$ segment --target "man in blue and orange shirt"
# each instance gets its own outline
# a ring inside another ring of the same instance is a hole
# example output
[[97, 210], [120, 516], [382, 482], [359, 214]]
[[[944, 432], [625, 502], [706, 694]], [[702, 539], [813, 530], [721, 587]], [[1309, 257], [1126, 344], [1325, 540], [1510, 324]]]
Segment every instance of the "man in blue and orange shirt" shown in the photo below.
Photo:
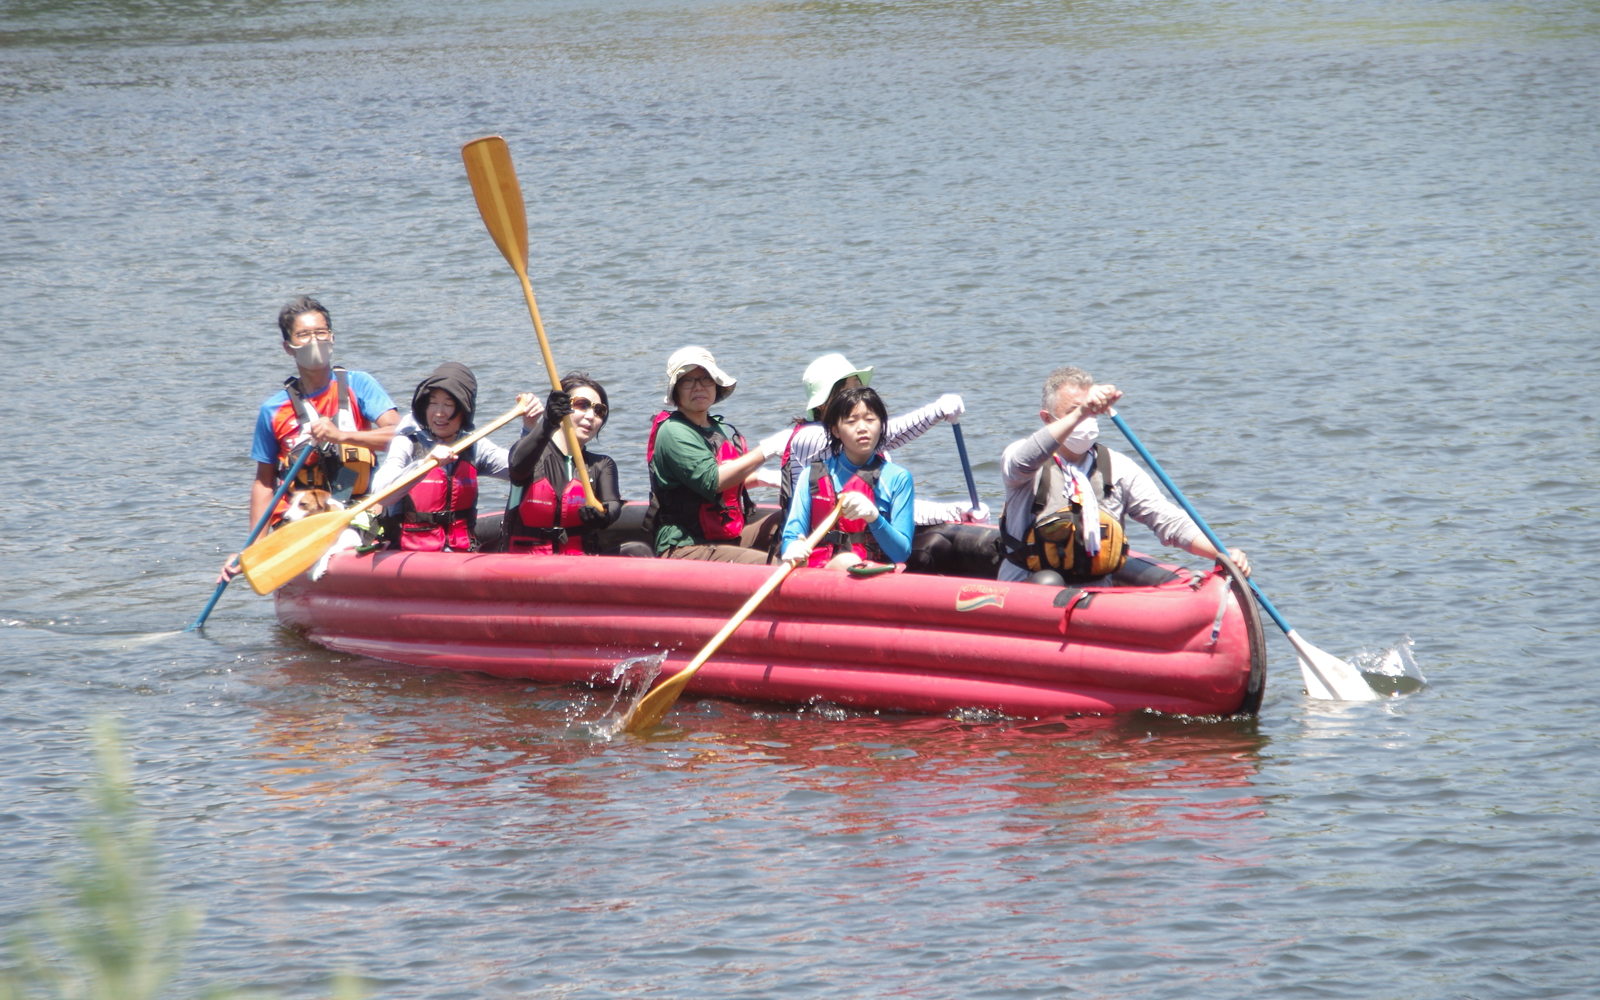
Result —
[[[250, 521], [252, 528], [264, 512], [300, 445], [308, 443], [315, 449], [297, 477], [299, 487], [324, 489], [346, 503], [365, 494], [378, 453], [386, 451], [400, 417], [389, 395], [370, 374], [335, 367], [332, 362], [334, 338], [328, 309], [314, 299], [302, 296], [282, 307], [278, 319], [284, 351], [294, 358], [299, 372], [260, 406], [251, 454], [257, 465], [251, 492]], [[275, 521], [287, 504], [284, 499], [273, 513]], [[230, 558], [224, 572], [237, 572], [234, 560]]]

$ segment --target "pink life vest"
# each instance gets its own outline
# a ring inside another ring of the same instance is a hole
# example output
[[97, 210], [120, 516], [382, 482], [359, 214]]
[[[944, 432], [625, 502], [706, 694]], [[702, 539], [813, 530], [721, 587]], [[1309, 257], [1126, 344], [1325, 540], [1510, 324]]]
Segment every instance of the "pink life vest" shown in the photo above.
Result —
[[555, 491], [548, 479], [540, 479], [529, 485], [517, 510], [524, 526], [550, 531], [550, 537], [511, 536], [508, 551], [519, 553], [544, 554], [586, 554], [580, 541], [569, 535], [564, 543], [558, 546], [554, 528], [581, 526], [579, 512], [586, 500], [581, 481], [575, 477], [568, 481], [558, 501]]
[[462, 456], [455, 459], [447, 473], [444, 465], [435, 466], [414, 486], [402, 501], [400, 548], [405, 551], [470, 551], [473, 543], [472, 528], [476, 518], [477, 488], [477, 470], [469, 458]]
[[[703, 536], [709, 541], [713, 542], [739, 539], [745, 525], [743, 502], [743, 483], [736, 483], [720, 493], [715, 501], [700, 501], [698, 508], [698, 522]], [[746, 451], [744, 438], [735, 431], [735, 439], [731, 440], [718, 433], [713, 436], [720, 440], [713, 454], [718, 465], [745, 455]], [[672, 411], [663, 411], [654, 416], [647, 444], [647, 464], [653, 460], [656, 437], [660, 426], [672, 416]], [[658, 509], [665, 506], [657, 497]]]
[[[835, 546], [846, 545], [862, 560], [884, 560], [883, 554], [872, 541], [866, 520], [841, 518], [833, 530], [826, 534], [812, 552], [807, 563], [808, 568], [823, 568], [835, 553]], [[833, 478], [822, 461], [816, 461], [811, 466], [811, 497], [810, 522], [813, 526], [821, 524], [835, 507], [838, 497], [834, 489]], [[844, 484], [842, 492], [861, 493], [876, 505], [875, 488], [882, 466], [882, 456], [874, 456], [873, 461]]]

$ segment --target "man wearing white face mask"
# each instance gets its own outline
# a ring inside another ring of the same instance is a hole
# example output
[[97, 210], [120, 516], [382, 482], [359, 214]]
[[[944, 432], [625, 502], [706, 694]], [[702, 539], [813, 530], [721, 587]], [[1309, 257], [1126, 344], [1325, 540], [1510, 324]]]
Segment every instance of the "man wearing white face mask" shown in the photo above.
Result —
[[[264, 402], [258, 414], [250, 456], [258, 463], [251, 493], [250, 526], [259, 520], [301, 446], [316, 448], [297, 476], [296, 488], [325, 490], [345, 504], [366, 493], [377, 455], [387, 449], [400, 419], [396, 407], [378, 382], [369, 374], [332, 365], [334, 338], [328, 309], [314, 299], [302, 296], [283, 306], [278, 318], [284, 352], [295, 359], [298, 374], [286, 380], [283, 388]], [[232, 556], [224, 566], [224, 577], [238, 572]], [[288, 505], [287, 495], [273, 515], [277, 518]]]
[[[1083, 369], [1065, 366], [1052, 372], [1044, 384], [1039, 415], [1045, 427], [1005, 448], [1000, 471], [1007, 491], [1001, 523], [1007, 553], [1000, 563], [999, 580], [1021, 582], [1035, 575], [1027, 559], [1041, 550], [1030, 545], [1030, 530], [1043, 526], [1047, 517], [1067, 504], [1068, 493], [1083, 500], [1084, 521], [1096, 522], [1101, 512], [1119, 523], [1130, 518], [1153, 530], [1161, 544], [1213, 560], [1218, 554], [1200, 530], [1179, 507], [1165, 500], [1154, 481], [1126, 455], [1097, 444], [1098, 424], [1095, 415], [1106, 412], [1122, 395], [1113, 385], [1097, 385]], [[1243, 550], [1229, 549], [1229, 556], [1247, 576], [1250, 565]], [[1085, 541], [1094, 554], [1102, 539], [1091, 522]]]

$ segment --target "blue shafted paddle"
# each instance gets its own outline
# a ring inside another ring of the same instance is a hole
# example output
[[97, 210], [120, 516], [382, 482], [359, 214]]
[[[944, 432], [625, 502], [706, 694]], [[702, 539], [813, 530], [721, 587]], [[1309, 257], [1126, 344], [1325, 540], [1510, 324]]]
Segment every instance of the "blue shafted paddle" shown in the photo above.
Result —
[[[1285, 634], [1296, 650], [1308, 695], [1314, 698], [1352, 701], [1375, 700], [1380, 697], [1365, 680], [1357, 669], [1346, 662], [1313, 646], [1297, 634], [1251, 579], [1246, 581], [1258, 602]], [[1222, 558], [1226, 559], [1226, 547], [1121, 417], [1112, 411], [1111, 419], [1174, 498], [1202, 531]]]
[[957, 423], [951, 425], [954, 432], [957, 447], [969, 493], [971, 509], [976, 511], [980, 505], [961, 426]]
[[[278, 503], [291, 485], [313, 449], [308, 442], [283, 478], [263, 514], [254, 526], [243, 547], [248, 549], [265, 527]], [[219, 582], [205, 607], [196, 620], [183, 631], [193, 631], [201, 628], [217, 604], [232, 579], [228, 578]]]

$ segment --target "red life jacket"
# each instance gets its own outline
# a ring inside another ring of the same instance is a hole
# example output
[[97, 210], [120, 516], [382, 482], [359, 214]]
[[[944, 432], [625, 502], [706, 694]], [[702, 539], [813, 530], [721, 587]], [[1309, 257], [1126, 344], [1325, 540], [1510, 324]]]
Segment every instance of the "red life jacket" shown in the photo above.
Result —
[[[745, 491], [741, 481], [721, 492], [715, 500], [707, 501], [691, 490], [681, 487], [660, 495], [652, 494], [653, 517], [647, 516], [647, 527], [653, 531], [661, 516], [683, 527], [692, 509], [702, 536], [711, 542], [738, 540], [745, 526]], [[747, 449], [744, 437], [730, 426], [734, 436], [731, 440], [717, 431], [713, 435], [715, 460], [719, 465], [744, 455]], [[663, 411], [654, 416], [647, 444], [647, 464], [653, 460], [657, 432], [662, 424], [672, 417], [672, 411]]]
[[[823, 568], [834, 555], [836, 546], [847, 545], [862, 560], [887, 561], [885, 555], [872, 537], [865, 520], [840, 518], [833, 530], [826, 534], [810, 555], [807, 565], [811, 568]], [[832, 512], [838, 498], [831, 475], [821, 460], [812, 464], [810, 477], [811, 525], [819, 525]], [[883, 464], [882, 455], [875, 455], [870, 463], [844, 484], [842, 492], [862, 493], [876, 504], [875, 489]]]
[[[323, 416], [331, 419], [341, 429], [363, 431], [371, 429], [349, 385], [348, 370], [334, 365], [331, 384], [314, 398], [306, 398], [301, 391], [298, 375], [286, 378], [284, 387], [288, 400], [279, 406], [272, 418], [273, 433], [278, 443], [278, 476], [279, 480], [294, 463], [303, 429]], [[374, 454], [368, 449], [351, 445], [306, 443], [316, 450], [307, 459], [297, 475], [294, 489], [325, 489], [344, 503], [367, 494], [375, 463]], [[288, 507], [290, 497], [287, 493], [273, 509], [274, 524]]]
[[568, 481], [558, 501], [555, 490], [548, 479], [539, 479], [528, 486], [518, 507], [518, 514], [524, 526], [549, 533], [543, 536], [511, 535], [507, 549], [513, 553], [586, 555], [581, 542], [575, 537], [557, 529], [581, 526], [579, 512], [585, 504], [585, 496], [581, 481], [575, 477]]
[[[401, 501], [399, 548], [405, 551], [449, 551], [466, 552], [471, 551], [476, 518], [477, 488], [477, 471], [472, 459], [476, 448], [470, 448], [453, 462], [433, 467]], [[416, 447], [420, 447], [420, 436], [407, 432]]]

